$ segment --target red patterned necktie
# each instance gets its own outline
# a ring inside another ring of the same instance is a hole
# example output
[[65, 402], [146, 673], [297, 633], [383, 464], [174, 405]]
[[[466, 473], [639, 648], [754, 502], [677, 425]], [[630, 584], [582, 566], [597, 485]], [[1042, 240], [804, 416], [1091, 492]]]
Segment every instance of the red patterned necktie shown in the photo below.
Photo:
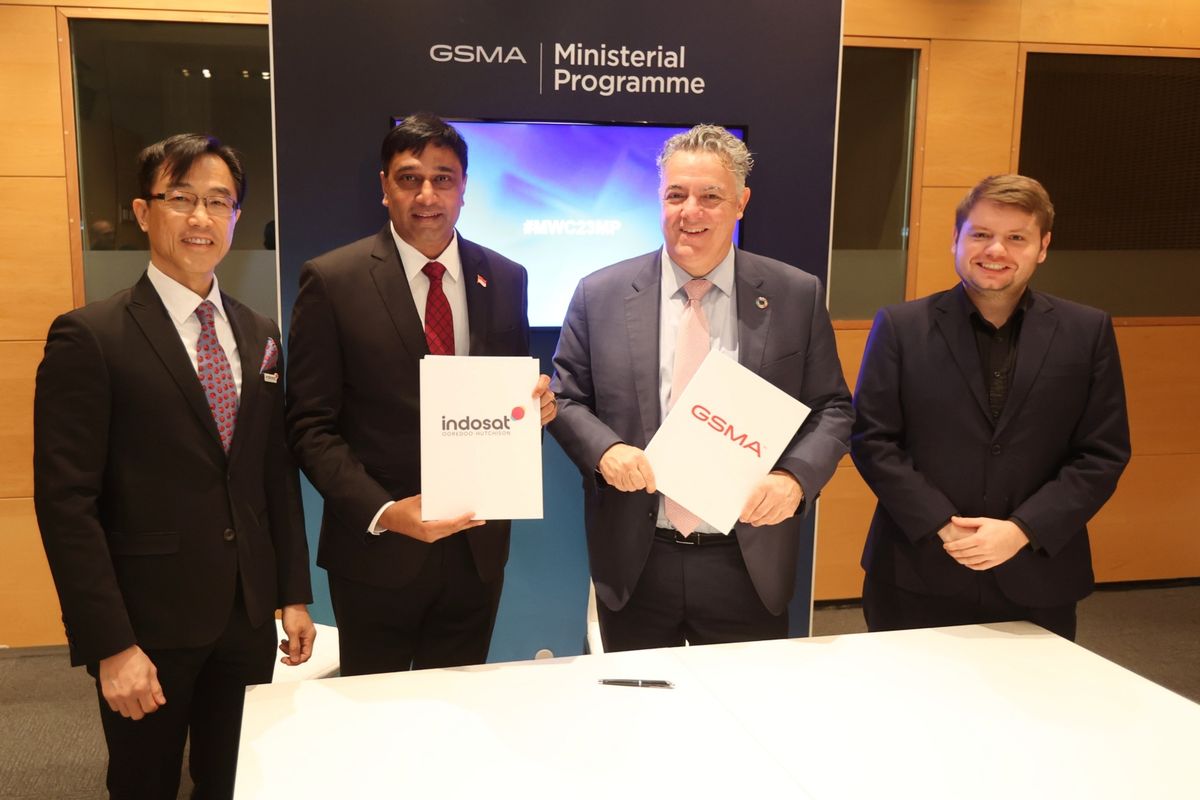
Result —
[[197, 307], [195, 313], [201, 324], [201, 331], [197, 346], [197, 371], [219, 434], [224, 451], [228, 454], [233, 437], [239, 401], [231, 367], [217, 336], [214, 324], [215, 306], [211, 301], [206, 300]]
[[443, 290], [442, 281], [446, 268], [437, 261], [426, 263], [422, 270], [430, 280], [425, 311], [425, 332], [430, 353], [434, 355], [455, 355], [453, 319], [452, 312], [447, 298]]
[[[688, 298], [678, 327], [670, 394], [669, 407], [673, 405], [697, 370], [710, 349], [710, 341], [708, 320], [700, 303], [713, 284], [705, 279], [693, 279], [683, 286]], [[673, 526], [686, 537], [690, 535], [701, 522], [700, 518], [669, 498], [665, 498], [665, 514]]]

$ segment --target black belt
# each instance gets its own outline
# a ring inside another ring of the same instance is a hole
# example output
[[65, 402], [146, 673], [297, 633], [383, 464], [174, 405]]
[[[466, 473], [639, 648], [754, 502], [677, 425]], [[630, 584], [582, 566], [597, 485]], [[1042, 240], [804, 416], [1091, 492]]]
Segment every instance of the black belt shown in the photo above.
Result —
[[735, 531], [728, 534], [694, 532], [689, 536], [685, 537], [679, 532], [673, 529], [661, 528], [655, 528], [655, 537], [661, 540], [678, 544], [704, 546], [736, 544], [737, 540]]

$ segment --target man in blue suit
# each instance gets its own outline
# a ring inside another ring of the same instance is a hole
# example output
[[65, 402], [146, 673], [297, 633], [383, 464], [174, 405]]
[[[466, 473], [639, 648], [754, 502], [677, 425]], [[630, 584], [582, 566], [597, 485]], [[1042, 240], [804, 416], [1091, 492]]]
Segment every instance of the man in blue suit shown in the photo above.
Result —
[[1054, 209], [1042, 184], [1021, 175], [989, 176], [969, 192], [957, 209], [953, 252], [960, 283], [951, 290], [878, 311], [867, 345], [856, 390], [852, 458], [879, 501], [863, 552], [865, 617], [871, 631], [1027, 619], [1072, 640], [1076, 634], [1076, 603], [1093, 590], [1093, 575], [1086, 523], [1110, 497], [1131, 453], [1121, 369], [1111, 319], [1106, 313], [1027, 288], [1050, 243]]
[[[852, 412], [819, 279], [795, 267], [734, 248], [731, 237], [751, 195], [744, 182], [753, 162], [744, 144], [720, 127], [702, 124], [667, 141], [659, 158], [664, 248], [602, 269], [580, 282], [570, 305], [555, 358], [553, 390], [559, 399], [559, 418], [548, 428], [582, 472], [590, 565], [605, 649], [620, 650], [786, 637], [804, 515], [846, 451]], [[654, 474], [643, 452], [681, 388], [676, 355], [695, 348], [683, 346], [688, 315], [704, 320], [703, 350], [718, 349], [811, 408], [811, 414], [744, 507], [734, 531], [717, 531], [656, 493]]]

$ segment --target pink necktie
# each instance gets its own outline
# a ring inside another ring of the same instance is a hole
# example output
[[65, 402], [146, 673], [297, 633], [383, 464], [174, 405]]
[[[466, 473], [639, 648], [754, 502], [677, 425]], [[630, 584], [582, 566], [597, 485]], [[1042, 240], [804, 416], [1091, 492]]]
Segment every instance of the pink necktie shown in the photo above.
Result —
[[434, 355], [455, 355], [455, 348], [452, 312], [442, 286], [442, 278], [446, 270], [445, 266], [435, 261], [426, 264], [423, 269], [429, 280], [429, 287], [425, 312], [425, 332], [430, 353]]
[[228, 454], [234, 433], [239, 402], [231, 367], [217, 336], [214, 323], [215, 307], [211, 301], [205, 300], [194, 311], [202, 326], [197, 346], [197, 370], [200, 381], [205, 391], [210, 409], [217, 427], [223, 449]]
[[[709, 324], [700, 301], [714, 284], [705, 279], [693, 279], [683, 286], [688, 299], [679, 324], [668, 409], [672, 407], [710, 350]], [[689, 536], [701, 522], [700, 518], [669, 498], [665, 498], [665, 509], [667, 518], [682, 535]]]

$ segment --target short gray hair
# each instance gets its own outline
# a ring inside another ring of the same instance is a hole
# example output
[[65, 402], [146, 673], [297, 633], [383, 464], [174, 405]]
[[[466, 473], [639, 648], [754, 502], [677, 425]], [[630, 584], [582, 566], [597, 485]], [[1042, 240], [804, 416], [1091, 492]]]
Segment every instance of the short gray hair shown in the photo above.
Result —
[[723, 127], [710, 124], [700, 124], [685, 132], [674, 135], [665, 142], [656, 160], [661, 179], [665, 162], [677, 152], [709, 152], [717, 156], [723, 165], [733, 173], [737, 189], [739, 193], [744, 189], [747, 178], [754, 164], [752, 156], [745, 144]]

